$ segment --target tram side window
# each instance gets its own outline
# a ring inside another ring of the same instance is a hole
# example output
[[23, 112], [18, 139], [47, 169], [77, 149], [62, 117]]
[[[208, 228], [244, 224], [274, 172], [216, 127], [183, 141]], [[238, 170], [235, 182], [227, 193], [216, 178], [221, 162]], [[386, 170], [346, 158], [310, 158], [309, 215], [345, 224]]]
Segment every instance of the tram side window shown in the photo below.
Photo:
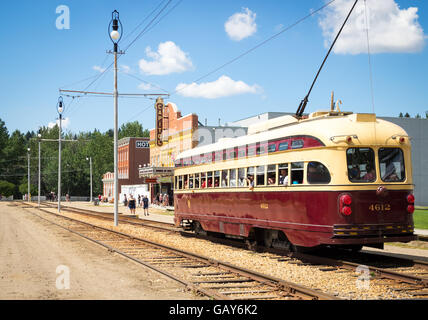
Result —
[[254, 182], [255, 176], [255, 174], [254, 167], [248, 167], [247, 170], [247, 185], [250, 187], [254, 187], [255, 185], [255, 180]]
[[373, 182], [376, 180], [375, 161], [375, 156], [374, 151], [370, 148], [348, 148], [347, 151], [347, 157], [348, 177], [351, 182]]
[[292, 140], [291, 147], [292, 149], [296, 149], [303, 148], [304, 144], [304, 141], [302, 140], [294, 140], [293, 142]]
[[380, 148], [378, 152], [379, 156], [380, 172], [382, 181], [387, 182], [400, 182], [405, 180], [405, 172], [403, 152], [400, 148]]
[[291, 163], [291, 183], [292, 185], [301, 184], [303, 183], [304, 171], [304, 163], [302, 162], [294, 162], [296, 163]]
[[195, 179], [194, 186], [196, 189], [200, 188], [200, 174], [198, 173], [199, 174], [195, 174]]
[[264, 186], [265, 184], [265, 166], [257, 166], [257, 172], [256, 170], [257, 175], [256, 184], [258, 186]]
[[211, 171], [207, 173], [207, 187], [209, 188], [213, 187], [213, 174]]
[[221, 187], [228, 187], [228, 170], [223, 170], [221, 173]]
[[277, 173], [276, 169], [276, 165], [268, 165], [267, 170], [267, 184], [270, 185], [277, 185], [276, 173]]
[[194, 175], [192, 174], [190, 175], [189, 176], [189, 189], [193, 189], [194, 187]]
[[222, 171], [215, 171], [214, 174], [214, 187], [220, 187], [220, 176], [221, 178], [220, 173]]
[[201, 188], [206, 188], [207, 186], [206, 175], [205, 171], [204, 173], [201, 173]]
[[289, 176], [288, 162], [284, 164], [280, 164], [278, 165], [279, 179], [279, 185], [284, 186], [288, 186]]
[[288, 149], [288, 142], [283, 142], [281, 143], [280, 143], [278, 147], [278, 151], [283, 151]]
[[179, 176], [178, 179], [178, 189], [180, 189], [180, 191], [183, 187], [183, 182], [182, 184], [183, 179], [182, 181], [183, 177], [181, 176]]
[[238, 171], [238, 187], [245, 187], [246, 185], [246, 179], [245, 172], [245, 168], [239, 168]]
[[270, 144], [268, 147], [268, 153], [272, 153], [276, 151], [276, 144]]
[[316, 162], [309, 162], [308, 165], [307, 175], [307, 179], [308, 183], [313, 184], [326, 184], [330, 183], [331, 179], [331, 177], [329, 171], [326, 166], [325, 167], [322, 163]]
[[184, 175], [184, 189], [188, 189], [189, 187], [188, 175]]
[[236, 169], [230, 169], [230, 187], [236, 187], [237, 185], [237, 180]]

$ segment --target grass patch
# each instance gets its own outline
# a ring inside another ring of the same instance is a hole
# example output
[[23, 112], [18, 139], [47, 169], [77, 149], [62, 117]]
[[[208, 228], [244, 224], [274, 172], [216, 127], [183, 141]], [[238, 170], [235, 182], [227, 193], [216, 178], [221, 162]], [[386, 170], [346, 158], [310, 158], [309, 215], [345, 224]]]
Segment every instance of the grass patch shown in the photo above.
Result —
[[413, 216], [415, 228], [420, 229], [428, 229], [428, 210], [424, 209], [415, 209]]

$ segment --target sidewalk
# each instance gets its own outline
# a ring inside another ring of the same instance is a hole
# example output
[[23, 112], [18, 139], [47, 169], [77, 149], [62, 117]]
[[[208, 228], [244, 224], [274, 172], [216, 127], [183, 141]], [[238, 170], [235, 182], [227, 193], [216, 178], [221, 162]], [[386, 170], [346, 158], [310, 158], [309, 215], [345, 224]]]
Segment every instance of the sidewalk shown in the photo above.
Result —
[[[174, 222], [174, 211], [170, 211], [174, 207], [169, 207], [165, 208], [157, 205], [153, 205], [149, 207], [149, 216], [144, 216], [144, 211], [142, 207], [136, 207], [136, 216], [140, 219], [163, 222], [173, 224]], [[113, 204], [106, 204], [102, 203], [96, 207], [93, 203], [85, 202], [63, 202], [62, 204], [65, 206], [101, 212], [114, 214], [114, 208]], [[120, 215], [127, 216], [135, 216], [130, 214], [129, 208], [120, 203], [118, 207], [118, 211]]]

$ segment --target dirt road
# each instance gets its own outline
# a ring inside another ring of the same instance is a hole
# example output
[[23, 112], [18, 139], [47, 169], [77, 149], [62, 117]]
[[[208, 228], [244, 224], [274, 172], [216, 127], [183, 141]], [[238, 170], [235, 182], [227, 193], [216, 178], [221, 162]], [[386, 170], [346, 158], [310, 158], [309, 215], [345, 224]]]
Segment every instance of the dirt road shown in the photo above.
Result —
[[0, 206], [0, 299], [154, 299], [158, 300], [177, 299], [197, 299], [194, 295], [183, 291], [183, 287], [151, 270], [145, 268], [118, 255], [109, 252], [105, 249], [38, 218], [21, 208], [8, 206], [4, 201]]

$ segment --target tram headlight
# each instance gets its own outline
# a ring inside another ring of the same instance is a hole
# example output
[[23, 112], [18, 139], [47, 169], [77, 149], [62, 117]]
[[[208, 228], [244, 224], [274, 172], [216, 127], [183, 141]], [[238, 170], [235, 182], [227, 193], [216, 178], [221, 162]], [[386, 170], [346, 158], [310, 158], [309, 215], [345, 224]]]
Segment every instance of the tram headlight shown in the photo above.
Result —
[[407, 212], [411, 214], [413, 214], [415, 209], [414, 205], [408, 205], [407, 208]]
[[415, 198], [413, 194], [409, 194], [407, 197], [407, 202], [410, 204], [414, 204], [415, 200]]

